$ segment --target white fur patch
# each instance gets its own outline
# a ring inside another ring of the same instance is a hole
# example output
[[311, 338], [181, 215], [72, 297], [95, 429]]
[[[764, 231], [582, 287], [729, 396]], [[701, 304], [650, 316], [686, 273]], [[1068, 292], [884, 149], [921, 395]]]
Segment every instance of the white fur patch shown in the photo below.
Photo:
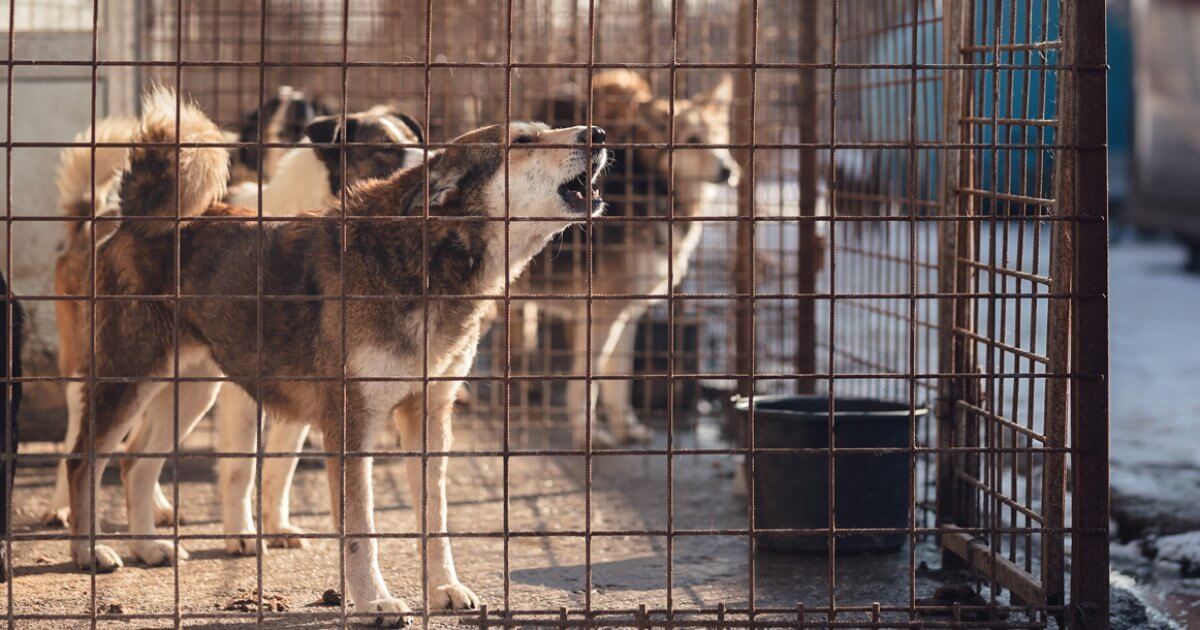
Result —
[[[288, 150], [280, 160], [272, 179], [262, 189], [263, 215], [276, 217], [295, 216], [306, 211], [322, 208], [330, 202], [332, 197], [327, 169], [311, 148], [302, 146]], [[229, 199], [235, 205], [255, 209], [259, 205], [256, 187], [252, 185], [239, 187], [231, 193]]]
[[[350, 354], [347, 368], [353, 378], [409, 378], [422, 376], [418, 357], [400, 357], [393, 352], [380, 347], [367, 345], [354, 349]], [[373, 415], [388, 412], [405, 397], [417, 390], [421, 385], [419, 381], [373, 381], [359, 383], [365, 399], [370, 408], [369, 413]]]

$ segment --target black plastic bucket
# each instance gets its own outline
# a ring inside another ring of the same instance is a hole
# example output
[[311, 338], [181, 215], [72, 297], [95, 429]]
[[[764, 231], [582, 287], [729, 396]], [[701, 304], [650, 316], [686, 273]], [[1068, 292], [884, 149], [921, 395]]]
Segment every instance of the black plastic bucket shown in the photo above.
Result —
[[[908, 537], [903, 531], [909, 524], [909, 457], [906, 452], [882, 453], [835, 453], [835, 515], [838, 529], [897, 529], [897, 533], [838, 535], [836, 548], [839, 553], [893, 550], [904, 545]], [[756, 529], [828, 529], [829, 453], [823, 452], [808, 453], [760, 453], [756, 455], [754, 501]], [[761, 396], [754, 396], [756, 448], [828, 448], [829, 396]], [[910, 405], [873, 399], [836, 398], [834, 425], [836, 448], [905, 448], [909, 445]], [[827, 534], [764, 533], [756, 536], [759, 547], [788, 552], [828, 552]], [[735, 407], [745, 429], [749, 422], [748, 399], [735, 400]], [[918, 421], [929, 412], [924, 406], [911, 410]]]

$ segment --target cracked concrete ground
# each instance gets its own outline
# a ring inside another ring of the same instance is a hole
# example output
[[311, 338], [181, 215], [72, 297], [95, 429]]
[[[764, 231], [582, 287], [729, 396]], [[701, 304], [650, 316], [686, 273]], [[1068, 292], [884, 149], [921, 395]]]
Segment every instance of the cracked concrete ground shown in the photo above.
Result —
[[[504, 580], [504, 464], [498, 456], [453, 458], [449, 485], [451, 531], [489, 532], [489, 537], [455, 539], [454, 549], [460, 576], [493, 609], [503, 607], [506, 589], [513, 609], [583, 608], [588, 547], [581, 536], [522, 536], [510, 538], [508, 579]], [[745, 607], [749, 598], [751, 556], [746, 538], [731, 536], [678, 536], [669, 550], [665, 536], [595, 536], [590, 543], [593, 609], [665, 608], [667, 604], [667, 557], [671, 557], [672, 606], [679, 608]], [[253, 613], [248, 619], [191, 618], [216, 612], [257, 587], [258, 558], [228, 558], [219, 539], [186, 541], [191, 558], [179, 567], [147, 568], [131, 562], [127, 541], [113, 544], [130, 565], [113, 574], [96, 576], [96, 597], [102, 609], [127, 615], [172, 614], [178, 605], [187, 627], [226, 627], [254, 621]], [[509, 522], [512, 533], [583, 531], [588, 497], [583, 457], [513, 456], [509, 468]], [[592, 462], [591, 525], [594, 531], [659, 531], [667, 529], [667, 465], [665, 456], [597, 455]], [[267, 627], [332, 627], [341, 623], [326, 617], [339, 609], [312, 606], [327, 589], [338, 589], [338, 550], [335, 540], [313, 540], [305, 550], [271, 550], [262, 560], [263, 593], [288, 606], [289, 617], [265, 616]], [[85, 615], [90, 607], [91, 577], [71, 568], [66, 541], [14, 541], [13, 613], [17, 615]], [[734, 458], [725, 455], [674, 457], [674, 525], [676, 529], [745, 529], [749, 518], [745, 500], [732, 492]], [[889, 554], [837, 558], [835, 594], [838, 606], [906, 605], [910, 596], [907, 576], [914, 563], [940, 563], [932, 541], [921, 541], [910, 558], [907, 548]], [[769, 607], [822, 606], [830, 604], [827, 557], [763, 554], [754, 555], [756, 604]], [[180, 462], [178, 492], [184, 522], [179, 531], [187, 535], [218, 534], [221, 528], [213, 459], [189, 458]], [[376, 462], [376, 524], [381, 533], [415, 532], [412, 504], [401, 460]], [[292, 497], [293, 522], [310, 532], [332, 533], [327, 486], [322, 465], [312, 460], [298, 470]], [[381, 569], [393, 592], [415, 605], [421, 601], [418, 546], [410, 539], [386, 539], [381, 542]], [[18, 475], [14, 505], [16, 532], [60, 533], [40, 526], [38, 518], [50, 495], [54, 468], [23, 466]], [[124, 500], [112, 466], [98, 500], [105, 532], [126, 531]], [[500, 442], [496, 426], [462, 423], [456, 429], [459, 449], [492, 449]], [[517, 427], [511, 432], [514, 448], [565, 444], [565, 436]], [[172, 627], [169, 618], [101, 621], [99, 627]], [[188, 453], [210, 452], [213, 439], [206, 421], [185, 446]], [[84, 620], [23, 620], [21, 628], [67, 628], [87, 625]], [[675, 432], [677, 445], [691, 446], [706, 431], [702, 428]], [[915, 582], [916, 597], [928, 597], [938, 584], [921, 575]], [[439, 617], [435, 626], [458, 623]], [[655, 439], [665, 447], [661, 427]]]

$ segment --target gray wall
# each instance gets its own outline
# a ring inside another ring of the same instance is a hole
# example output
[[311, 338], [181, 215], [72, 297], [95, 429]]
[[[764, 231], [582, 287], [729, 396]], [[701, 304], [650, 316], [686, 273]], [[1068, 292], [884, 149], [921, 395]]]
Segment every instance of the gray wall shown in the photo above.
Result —
[[[69, 142], [92, 121], [92, 66], [24, 66], [17, 66], [12, 77], [12, 141], [17, 142]], [[0, 152], [0, 217], [6, 216], [8, 189], [11, 180], [12, 217], [57, 216], [55, 180], [61, 148], [13, 147], [10, 180], [8, 157]], [[26, 296], [53, 296], [53, 264], [62, 243], [64, 224], [57, 221], [6, 221], [11, 237], [11, 269], [4, 268], [14, 293]], [[56, 375], [57, 339], [52, 301], [26, 299], [23, 305], [27, 314], [23, 358], [27, 376]], [[18, 31], [15, 35], [16, 59], [90, 61], [93, 52], [91, 31]], [[61, 432], [64, 419], [63, 386], [58, 383], [27, 383], [21, 418], [23, 439], [45, 439]], [[96, 116], [134, 112], [135, 90], [132, 69], [100, 67], [96, 80]], [[131, 34], [133, 21], [128, 7], [113, 7], [103, 16], [99, 49], [100, 59], [125, 60], [136, 58]], [[7, 80], [0, 82], [0, 136], [4, 133], [9, 97]], [[0, 243], [0, 261], [7, 261], [9, 238]], [[63, 23], [90, 25], [90, 16], [83, 20], [67, 20]]]

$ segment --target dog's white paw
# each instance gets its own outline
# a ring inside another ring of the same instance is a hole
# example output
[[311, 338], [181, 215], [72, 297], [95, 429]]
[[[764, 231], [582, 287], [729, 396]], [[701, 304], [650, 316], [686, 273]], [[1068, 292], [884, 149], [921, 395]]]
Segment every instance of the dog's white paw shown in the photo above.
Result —
[[[591, 431], [591, 445], [593, 449], [608, 449], [615, 448], [619, 443], [608, 430], [594, 425]], [[586, 435], [582, 432], [576, 432], [574, 439], [576, 448], [581, 449], [585, 449], [587, 445], [587, 440]]]
[[133, 545], [134, 556], [148, 566], [169, 566], [178, 561], [188, 560], [189, 556], [188, 552], [182, 547], [178, 547], [178, 556], [176, 552], [176, 547], [173, 542], [161, 540], [151, 540], [147, 541], [136, 541]]
[[413, 623], [411, 614], [411, 610], [405, 601], [399, 598], [390, 597], [369, 602], [364, 608], [365, 611], [380, 613], [374, 620], [375, 625], [387, 627], [407, 627]]
[[72, 551], [73, 560], [78, 567], [84, 570], [89, 570], [94, 566], [97, 573], [110, 573], [122, 567], [123, 563], [119, 555], [110, 547], [100, 544], [95, 544], [94, 549], [85, 542], [73, 546]]
[[257, 554], [257, 544], [255, 532], [250, 531], [248, 532], [241, 532], [241, 535], [236, 538], [230, 538], [225, 540], [225, 549], [228, 554], [235, 556], [253, 556]]
[[[303, 549], [307, 548], [307, 540], [303, 538], [268, 538], [268, 546], [276, 548], [297, 549]], [[284, 524], [272, 528], [267, 531], [271, 534], [294, 535], [301, 535], [305, 533], [303, 529], [289, 524]]]
[[69, 522], [70, 508], [65, 506], [55, 508], [53, 507], [47, 509], [43, 514], [41, 518], [42, 524], [48, 527], [69, 527]]
[[176, 511], [169, 503], [165, 506], [157, 506], [154, 510], [154, 517], [155, 525], [161, 527], [166, 527], [174, 525], [176, 517]]
[[637, 443], [641, 444], [651, 441], [653, 434], [652, 430], [638, 420], [635, 414], [630, 413], [624, 422], [623, 428], [619, 431], [614, 428], [614, 433], [617, 433], [621, 441], [625, 443]]
[[466, 610], [475, 610], [479, 608], [480, 604], [479, 598], [468, 588], [457, 581], [443, 586], [437, 587], [431, 597], [431, 607], [435, 609]]

